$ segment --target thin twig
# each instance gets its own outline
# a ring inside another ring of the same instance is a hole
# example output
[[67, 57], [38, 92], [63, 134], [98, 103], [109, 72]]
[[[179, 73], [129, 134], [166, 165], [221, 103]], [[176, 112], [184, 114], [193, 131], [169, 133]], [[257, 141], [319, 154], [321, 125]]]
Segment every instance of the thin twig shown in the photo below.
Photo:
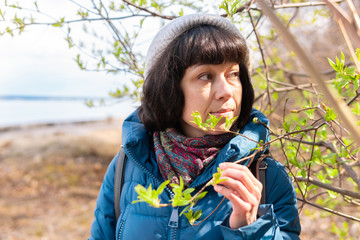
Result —
[[127, 0], [123, 0], [123, 2], [127, 3], [127, 4], [132, 6], [140, 10], [148, 13], [155, 17], [159, 17], [164, 19], [171, 20], [175, 19], [177, 17], [171, 16], [167, 16], [159, 14], [155, 12], [149, 10], [149, 9], [138, 6]]
[[357, 90], [356, 95], [346, 104], [349, 106], [353, 103], [354, 103], [356, 99], [360, 96], [360, 92], [358, 91]]
[[[316, 1], [312, 2], [308, 2], [298, 3], [290, 3], [278, 5], [273, 5], [274, 9], [294, 8], [311, 7], [316, 6], [320, 6], [327, 5], [324, 2]], [[342, 0], [333, 1], [336, 3], [340, 3], [344, 1]]]
[[355, 221], [360, 222], [360, 219], [356, 217], [348, 215], [348, 214], [343, 213], [324, 207], [323, 207], [314, 203], [308, 201], [304, 199], [297, 198], [297, 200], [305, 203], [312, 206], [320, 209], [331, 213], [345, 218], [351, 220]]
[[269, 86], [270, 86], [269, 81], [270, 76], [269, 75], [269, 71], [265, 58], [261, 43], [260, 38], [256, 29], [256, 26], [253, 20], [253, 18], [251, 12], [249, 11], [248, 13], [253, 29], [254, 32], [256, 37], [260, 52], [262, 58], [263, 64], [265, 68], [265, 72], [267, 83], [267, 92], [268, 102], [271, 109], [271, 98]]
[[343, 195], [349, 196], [356, 199], [360, 199], [360, 193], [355, 192], [351, 191], [336, 187], [332, 185], [326, 184], [322, 182], [312, 179], [314, 178], [308, 177], [303, 177], [298, 176], [296, 179], [301, 182], [306, 182], [320, 187]]
[[222, 199], [215, 209], [206, 217], [202, 220], [195, 224], [192, 224], [196, 226], [199, 225], [211, 216], [219, 207], [221, 205], [225, 199], [225, 197], [222, 198]]

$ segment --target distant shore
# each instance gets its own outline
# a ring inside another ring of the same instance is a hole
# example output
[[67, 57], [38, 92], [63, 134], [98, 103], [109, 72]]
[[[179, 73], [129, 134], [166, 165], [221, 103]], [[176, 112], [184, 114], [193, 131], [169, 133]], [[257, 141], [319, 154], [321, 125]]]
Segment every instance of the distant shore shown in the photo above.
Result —
[[36, 123], [20, 124], [5, 126], [1, 126], [0, 124], [0, 134], [4, 132], [26, 130], [38, 128], [55, 127], [59, 127], [64, 126], [62, 127], [76, 126], [96, 124], [99, 124], [107, 122], [108, 123], [114, 121], [122, 121], [121, 119], [111, 118], [105, 118], [107, 119], [94, 120], [90, 120], [72, 121], [52, 122]]

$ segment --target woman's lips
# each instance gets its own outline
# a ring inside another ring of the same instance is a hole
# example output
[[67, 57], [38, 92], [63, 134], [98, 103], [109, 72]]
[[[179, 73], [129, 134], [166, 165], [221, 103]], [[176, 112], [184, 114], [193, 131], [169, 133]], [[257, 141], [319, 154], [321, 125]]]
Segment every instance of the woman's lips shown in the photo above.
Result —
[[215, 116], [218, 117], [222, 116], [225, 117], [233, 112], [233, 110], [231, 109], [222, 109], [212, 112], [210, 112], [210, 114]]

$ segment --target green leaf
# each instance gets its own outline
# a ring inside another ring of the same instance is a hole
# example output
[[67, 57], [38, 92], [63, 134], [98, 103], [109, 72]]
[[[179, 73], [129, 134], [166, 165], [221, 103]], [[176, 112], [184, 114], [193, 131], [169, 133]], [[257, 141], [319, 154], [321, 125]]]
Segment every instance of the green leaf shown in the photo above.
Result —
[[199, 112], [197, 111], [194, 112], [190, 115], [193, 117], [193, 121], [190, 122], [194, 123], [200, 128], [205, 131], [207, 131], [207, 129], [204, 124], [202, 120], [202, 118]]
[[88, 107], [94, 107], [94, 103], [93, 100], [87, 100], [86, 102], [85, 100], [85, 105]]
[[332, 108], [326, 107], [325, 109], [326, 113], [324, 117], [326, 121], [331, 121], [336, 119], [337, 115]]
[[63, 16], [60, 20], [60, 21], [57, 22], [52, 24], [52, 26], [57, 27], [62, 27], [65, 21], [65, 19]]
[[184, 214], [188, 220], [191, 225], [193, 225], [194, 224], [196, 220], [200, 218], [202, 214], [202, 210], [199, 210], [194, 213], [192, 209], [188, 209], [190, 210], [186, 213], [184, 213]]
[[173, 199], [171, 199], [172, 205], [174, 207], [181, 206], [185, 206], [190, 204], [191, 202], [191, 198], [192, 198], [190, 194], [192, 192], [196, 189], [192, 188], [188, 188], [184, 191], [183, 192], [184, 187], [184, 183], [182, 178], [180, 176], [179, 181], [180, 179], [180, 184], [176, 184], [174, 183], [170, 184], [174, 193]]
[[132, 201], [132, 204], [139, 202], [145, 202], [152, 206], [156, 208], [160, 207], [160, 201], [159, 196], [163, 191], [165, 187], [170, 181], [168, 180], [161, 184], [157, 190], [153, 189], [152, 190], [152, 186], [150, 183], [147, 189], [143, 186], [139, 184], [135, 187], [135, 190], [138, 194], [137, 200]]
[[330, 198], [334, 199], [335, 198], [339, 195], [338, 193], [328, 190], [326, 190]]
[[273, 96], [274, 100], [277, 101], [279, 96], [278, 92], [274, 92], [272, 96]]
[[282, 125], [285, 131], [288, 132], [290, 131], [290, 124], [288, 122], [284, 121]]
[[234, 122], [237, 118], [238, 117], [234, 117], [230, 119], [229, 120], [227, 116], [225, 119], [225, 130], [226, 130], [228, 131], [231, 127]]
[[225, 178], [221, 179], [222, 170], [218, 167], [217, 170], [217, 172], [213, 174], [213, 177], [212, 180], [208, 183], [214, 186], [222, 182], [228, 180]]
[[158, 187], [157, 192], [159, 196], [162, 192], [163, 192], [165, 188], [169, 183], [171, 181], [168, 180], [164, 182]]
[[338, 71], [337, 65], [329, 58], [328, 59], [329, 63], [334, 70], [337, 71]]
[[207, 191], [205, 191], [201, 193], [193, 200], [199, 200], [203, 198], [207, 195]]
[[196, 220], [200, 218], [202, 214], [202, 210], [198, 210], [198, 212], [197, 210], [193, 216], [193, 219]]
[[1, 18], [5, 21], [5, 18], [3, 13], [1, 9], [0, 10], [0, 14]]
[[357, 79], [353, 80], [354, 90], [355, 91], [357, 91], [359, 87], [359, 81], [360, 80]]
[[211, 114], [209, 114], [209, 117], [206, 122], [208, 124], [208, 128], [210, 128], [212, 130], [216, 127], [217, 123], [221, 120], [222, 116], [221, 116], [218, 118], [215, 116]]

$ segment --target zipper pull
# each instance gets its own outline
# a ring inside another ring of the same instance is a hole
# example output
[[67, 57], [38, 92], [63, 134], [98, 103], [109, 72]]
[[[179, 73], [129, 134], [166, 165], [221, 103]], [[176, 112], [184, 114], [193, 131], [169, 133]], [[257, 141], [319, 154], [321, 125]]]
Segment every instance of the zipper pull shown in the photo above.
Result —
[[173, 208], [170, 218], [168, 225], [169, 227], [173, 228], [177, 228], [178, 226], [179, 215], [178, 214], [178, 208]]

